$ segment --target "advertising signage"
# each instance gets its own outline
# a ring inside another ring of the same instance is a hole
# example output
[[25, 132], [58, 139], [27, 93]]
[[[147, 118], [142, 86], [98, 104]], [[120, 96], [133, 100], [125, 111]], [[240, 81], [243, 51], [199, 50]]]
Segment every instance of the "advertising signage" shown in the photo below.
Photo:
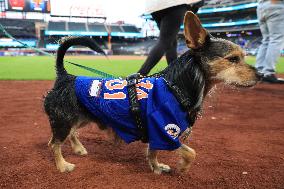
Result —
[[50, 0], [6, 0], [6, 10], [8, 11], [12, 11], [29, 12], [35, 12], [50, 13]]
[[51, 16], [71, 17], [95, 17], [99, 18], [102, 17], [106, 17], [106, 15], [104, 9], [104, 5], [103, 0], [79, 0], [81, 1], [75, 0], [51, 0]]

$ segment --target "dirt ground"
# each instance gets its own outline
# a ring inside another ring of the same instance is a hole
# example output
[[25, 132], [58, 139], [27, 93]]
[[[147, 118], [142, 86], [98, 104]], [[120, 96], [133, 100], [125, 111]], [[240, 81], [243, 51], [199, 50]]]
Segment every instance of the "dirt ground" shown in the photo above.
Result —
[[260, 84], [253, 88], [247, 89], [232, 89], [218, 86], [216, 91], [205, 103], [203, 116], [194, 127], [192, 137], [186, 142], [197, 151], [197, 159], [187, 174], [180, 174], [174, 169], [178, 158], [177, 154], [173, 152], [162, 152], [160, 156], [161, 162], [169, 164], [174, 170], [170, 174], [155, 175], [151, 172], [145, 160], [145, 144], [138, 142], [118, 147], [114, 147], [105, 134], [97, 129], [95, 124], [80, 130], [80, 139], [90, 153], [84, 157], [73, 154], [68, 141], [63, 148], [63, 153], [67, 161], [77, 164], [75, 170], [70, 173], [59, 173], [56, 169], [52, 155], [47, 145], [50, 135], [50, 129], [48, 121], [43, 111], [42, 104], [43, 95], [52, 87], [53, 81], [0, 81], [0, 188], [114, 188], [118, 189], [131, 188], [168, 188], [172, 189], [197, 188], [284, 188], [284, 86], [278, 85]]

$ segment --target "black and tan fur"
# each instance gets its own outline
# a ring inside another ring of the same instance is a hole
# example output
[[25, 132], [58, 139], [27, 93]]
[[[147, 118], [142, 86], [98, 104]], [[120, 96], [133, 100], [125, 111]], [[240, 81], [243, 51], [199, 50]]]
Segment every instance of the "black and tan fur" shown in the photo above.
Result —
[[[204, 98], [212, 87], [219, 82], [240, 87], [249, 87], [255, 85], [259, 79], [255, 69], [245, 63], [243, 50], [237, 45], [226, 40], [212, 37], [202, 26], [197, 16], [191, 12], [187, 12], [184, 21], [184, 34], [187, 45], [190, 49], [167, 67], [167, 68], [154, 76], [162, 76], [168, 81], [176, 85], [191, 102], [189, 113], [193, 123], [195, 121], [197, 114], [201, 109]], [[74, 86], [75, 76], [68, 74], [64, 68], [63, 63], [63, 58], [68, 48], [74, 45], [83, 45], [89, 47], [94, 50], [99, 51], [97, 46], [89, 39], [85, 38], [69, 38], [62, 43], [58, 50], [57, 57], [57, 77], [53, 88], [47, 95], [44, 102], [44, 106], [50, 122], [52, 133], [52, 137], [49, 144], [53, 151], [57, 168], [61, 172], [72, 171], [76, 165], [66, 162], [62, 155], [61, 146], [65, 139], [69, 136], [72, 148], [75, 153], [81, 155], [86, 155], [87, 151], [76, 136], [76, 129], [84, 126], [90, 122], [96, 122], [102, 130], [106, 127], [101, 125], [99, 119], [90, 114], [85, 107], [81, 105], [76, 96]], [[181, 159], [178, 166], [179, 171], [184, 171], [188, 170], [196, 155], [195, 151], [184, 144], [177, 150], [180, 153]], [[157, 157], [158, 151], [147, 149], [147, 156], [150, 167], [153, 172], [159, 174], [163, 172], [170, 172], [170, 166], [158, 162]]]

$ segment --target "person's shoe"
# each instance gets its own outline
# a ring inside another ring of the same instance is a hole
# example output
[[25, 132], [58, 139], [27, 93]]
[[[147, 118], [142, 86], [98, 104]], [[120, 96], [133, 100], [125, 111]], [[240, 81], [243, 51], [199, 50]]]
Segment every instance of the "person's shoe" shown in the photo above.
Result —
[[262, 80], [264, 76], [264, 74], [258, 71], [256, 71], [256, 75], [259, 81], [263, 81]]
[[280, 78], [278, 78], [273, 74], [269, 75], [267, 75], [262, 77], [262, 82], [264, 82], [274, 84], [284, 84], [284, 79]]

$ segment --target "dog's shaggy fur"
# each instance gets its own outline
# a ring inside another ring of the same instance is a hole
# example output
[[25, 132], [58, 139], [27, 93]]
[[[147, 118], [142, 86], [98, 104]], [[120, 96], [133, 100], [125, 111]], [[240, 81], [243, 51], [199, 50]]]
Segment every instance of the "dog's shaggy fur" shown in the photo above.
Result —
[[[192, 124], [195, 121], [197, 114], [201, 109], [202, 103], [206, 95], [209, 91], [216, 83], [223, 82], [227, 84], [242, 87], [249, 87], [255, 85], [258, 80], [258, 76], [254, 68], [246, 64], [244, 60], [244, 53], [240, 47], [233, 43], [226, 40], [212, 37], [202, 26], [197, 16], [191, 12], [187, 12], [184, 21], [185, 31], [184, 33], [187, 45], [190, 49], [165, 69], [154, 76], [164, 77], [170, 83], [176, 85], [191, 102], [188, 112]], [[49, 144], [54, 153], [57, 168], [62, 172], [73, 170], [75, 165], [70, 163], [66, 162], [61, 153], [61, 145], [69, 135], [69, 137], [73, 151], [77, 154], [85, 155], [88, 153], [76, 136], [76, 129], [81, 127], [90, 122], [96, 122], [101, 129], [107, 128], [100, 123], [100, 119], [91, 114], [78, 100], [75, 93], [74, 84], [76, 77], [67, 73], [63, 65], [63, 61], [64, 55], [69, 47], [73, 45], [83, 45], [97, 51], [101, 50], [93, 43], [91, 39], [79, 37], [80, 38], [69, 38], [62, 43], [58, 50], [56, 67], [57, 71], [57, 77], [53, 88], [47, 95], [44, 102], [45, 110], [49, 118], [52, 131], [52, 137]], [[189, 168], [196, 155], [195, 150], [183, 144], [178, 150], [181, 155], [181, 160], [179, 164], [179, 170], [184, 171]], [[148, 148], [147, 158], [152, 171], [158, 174], [170, 171], [170, 167], [157, 161], [157, 151]]]

